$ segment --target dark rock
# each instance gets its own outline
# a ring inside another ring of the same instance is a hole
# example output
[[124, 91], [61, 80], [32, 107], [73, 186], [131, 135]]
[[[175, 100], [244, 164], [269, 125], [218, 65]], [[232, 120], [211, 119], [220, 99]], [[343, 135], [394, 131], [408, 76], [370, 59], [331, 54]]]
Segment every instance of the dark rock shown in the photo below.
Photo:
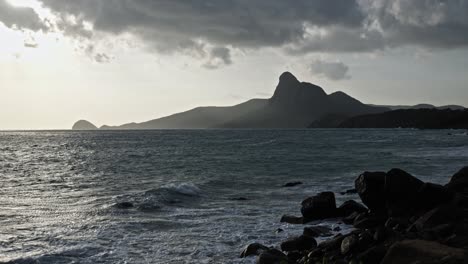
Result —
[[280, 233], [284, 232], [284, 230], [280, 228], [279, 227], [276, 231], [276, 233]]
[[337, 249], [340, 250], [341, 244], [344, 238], [346, 238], [341, 234], [339, 234], [334, 237], [328, 240], [322, 242], [317, 246], [321, 249], [327, 250], [328, 251]]
[[438, 184], [428, 183], [424, 183], [419, 190], [417, 194], [418, 198], [418, 209], [424, 211], [429, 210], [441, 204], [449, 202], [453, 197], [453, 193], [447, 188], [443, 186]]
[[343, 223], [350, 225], [353, 224], [357, 216], [361, 215], [360, 214], [356, 212], [353, 213], [347, 216], [342, 219]]
[[303, 235], [313, 237], [327, 236], [331, 236], [331, 228], [324, 226], [311, 226], [309, 227], [305, 227], [303, 233]]
[[292, 238], [282, 243], [281, 244], [281, 250], [284, 251], [288, 252], [293, 251], [300, 251], [309, 250], [313, 249], [317, 247], [317, 243], [315, 239], [314, 238], [309, 236], [301, 235], [302, 236]]
[[351, 235], [346, 237], [342, 240], [341, 247], [341, 254], [345, 255], [349, 253], [357, 246], [358, 242], [358, 238], [354, 235]]
[[456, 192], [467, 194], [468, 192], [468, 166], [463, 168], [455, 174], [454, 174], [449, 182], [446, 186], [449, 190]]
[[424, 183], [420, 180], [406, 172], [400, 169], [392, 169], [386, 174], [385, 179], [385, 192], [386, 204], [389, 216], [394, 216], [411, 215], [417, 207], [418, 200], [417, 196], [418, 192]]
[[333, 228], [333, 231], [337, 232], [342, 230], [341, 229], [338, 225], [337, 227]]
[[340, 192], [341, 196], [342, 195], [357, 194], [358, 193], [356, 189], [350, 189], [343, 192]]
[[120, 202], [116, 204], [115, 203], [115, 207], [121, 209], [129, 209], [134, 207], [133, 203], [129, 202]]
[[387, 247], [381, 245], [379, 246], [374, 246], [359, 254], [358, 253], [357, 260], [361, 263], [380, 263], [381, 261], [384, 257], [387, 251]]
[[373, 236], [373, 238], [376, 242], [380, 242], [384, 241], [387, 237], [387, 231], [385, 227], [379, 226], [381, 227], [376, 228], [375, 232]]
[[283, 215], [281, 218], [280, 222], [282, 223], [297, 224], [303, 224], [304, 222], [303, 217], [299, 217], [288, 215]]
[[353, 200], [349, 200], [345, 202], [338, 208], [338, 210], [341, 216], [345, 217], [350, 215], [355, 212], [359, 213], [363, 213], [368, 211], [368, 209], [366, 207], [359, 203]]
[[299, 252], [297, 251], [292, 251], [294, 252], [289, 252], [288, 251], [287, 256], [290, 262], [294, 262], [295, 263], [304, 256]]
[[337, 216], [337, 211], [335, 197], [333, 192], [322, 192], [315, 196], [308, 198], [302, 202], [301, 212], [304, 217], [305, 221], [310, 221], [323, 219], [332, 218]]
[[292, 187], [303, 184], [302, 182], [298, 181], [296, 182], [289, 182], [283, 185], [282, 187]]
[[259, 243], [253, 243], [246, 246], [241, 253], [240, 257], [243, 258], [253, 255], [258, 255], [264, 251], [269, 250], [269, 248]]
[[367, 228], [373, 228], [378, 226], [382, 224], [384, 220], [380, 217], [375, 215], [361, 214], [359, 216], [355, 218], [353, 225], [356, 228], [366, 229]]
[[280, 251], [276, 249], [269, 249], [265, 251], [264, 251], [258, 256], [256, 264], [285, 264], [289, 263], [289, 259], [288, 258], [285, 254]]
[[441, 206], [434, 209], [428, 212], [423, 215], [411, 225], [408, 229], [408, 231], [420, 231], [432, 228], [439, 225], [444, 224], [452, 223], [456, 222], [460, 213], [459, 209], [451, 205], [444, 205], [446, 206]]
[[443, 258], [449, 257], [457, 263], [463, 263], [463, 262], [467, 256], [466, 251], [461, 249], [448, 247], [439, 243], [421, 240], [403, 240], [405, 241], [398, 242], [392, 245], [381, 262], [381, 264], [409, 263], [442, 263]]
[[372, 212], [379, 214], [386, 214], [385, 205], [385, 192], [384, 194], [385, 186], [385, 179], [386, 173], [382, 172], [363, 172], [355, 181], [355, 187], [362, 201], [370, 210]]

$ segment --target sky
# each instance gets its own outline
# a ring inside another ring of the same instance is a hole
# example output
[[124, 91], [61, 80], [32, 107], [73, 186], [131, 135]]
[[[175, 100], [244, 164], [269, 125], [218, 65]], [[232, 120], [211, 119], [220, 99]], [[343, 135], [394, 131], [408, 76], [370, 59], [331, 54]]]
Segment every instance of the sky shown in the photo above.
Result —
[[0, 0], [0, 129], [69, 129], [78, 119], [86, 119], [99, 126], [145, 121], [200, 106], [220, 106], [237, 104], [252, 98], [268, 98], [272, 95], [281, 73], [288, 70], [301, 80], [319, 85], [328, 93], [341, 90], [366, 103], [389, 105], [411, 105], [420, 103], [468, 105], [468, 0], [191, 0]]

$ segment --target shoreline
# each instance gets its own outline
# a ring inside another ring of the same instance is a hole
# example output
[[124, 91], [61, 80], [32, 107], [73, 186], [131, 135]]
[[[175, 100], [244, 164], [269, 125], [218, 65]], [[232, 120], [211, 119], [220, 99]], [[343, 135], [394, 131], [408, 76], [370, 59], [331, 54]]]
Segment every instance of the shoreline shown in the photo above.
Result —
[[[276, 264], [355, 263], [372, 264], [376, 263], [389, 264], [421, 263], [430, 264], [442, 263], [451, 264], [468, 263], [468, 167], [464, 167], [450, 178], [446, 186], [422, 181], [400, 169], [393, 169], [388, 172], [365, 172], [355, 179], [355, 188], [342, 193], [352, 194], [357, 193], [360, 201], [349, 200], [337, 207], [334, 192], [322, 192], [301, 202], [301, 216], [282, 215], [281, 222], [293, 225], [303, 225], [313, 222], [336, 219], [338, 223], [346, 224], [355, 229], [347, 233], [332, 234], [340, 231], [322, 225], [306, 226], [302, 235], [289, 238], [275, 247], [268, 247], [258, 243], [253, 243], [246, 246], [239, 257], [243, 258], [255, 255], [257, 264]], [[316, 242], [319, 237], [322, 243]]]

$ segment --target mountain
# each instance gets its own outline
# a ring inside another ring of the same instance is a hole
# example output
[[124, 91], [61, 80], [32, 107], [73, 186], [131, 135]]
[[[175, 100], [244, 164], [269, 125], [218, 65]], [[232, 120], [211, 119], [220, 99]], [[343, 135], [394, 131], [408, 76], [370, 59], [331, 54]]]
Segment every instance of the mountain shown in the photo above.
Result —
[[223, 107], [198, 107], [188, 111], [141, 123], [130, 123], [115, 127], [109, 126], [104, 126], [100, 129], [191, 129], [214, 128], [305, 128], [313, 121], [327, 114], [344, 114], [348, 117], [357, 115], [383, 112], [389, 110], [388, 108], [366, 105], [342, 92], [338, 92], [328, 95], [320, 86], [305, 82], [300, 82], [292, 73], [286, 72], [279, 77], [279, 82], [273, 95], [270, 99], [253, 99], [235, 106]]
[[[391, 110], [408, 109], [435, 109], [444, 110], [448, 109], [453, 110], [462, 110], [466, 109], [465, 107], [458, 105], [449, 105], [439, 106], [435, 106], [431, 104], [418, 104], [413, 106], [395, 105], [396, 106], [389, 105], [380, 106], [382, 107], [390, 108]], [[378, 106], [380, 105], [370, 105], [373, 106]]]
[[337, 126], [341, 128], [409, 128], [432, 129], [468, 129], [468, 110], [459, 110], [443, 109], [445, 110], [422, 108], [424, 109], [403, 109], [390, 111], [382, 113], [358, 116], [347, 119]]
[[88, 121], [84, 120], [79, 120], [73, 125], [72, 130], [96, 130], [98, 129], [95, 125]]

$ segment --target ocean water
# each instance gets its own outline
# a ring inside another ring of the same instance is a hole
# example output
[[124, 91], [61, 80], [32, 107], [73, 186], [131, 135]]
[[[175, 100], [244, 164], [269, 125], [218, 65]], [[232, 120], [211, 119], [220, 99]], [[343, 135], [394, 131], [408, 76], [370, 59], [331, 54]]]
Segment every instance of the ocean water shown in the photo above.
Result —
[[[468, 164], [468, 134], [464, 131], [395, 129], [391, 130], [193, 130], [76, 132], [68, 131], [0, 132], [0, 262], [17, 263], [254, 263], [254, 258], [238, 259], [241, 249], [250, 242], [258, 242], [274, 246], [289, 236], [301, 233], [303, 227], [279, 223], [282, 214], [300, 215], [300, 203], [303, 199], [320, 191], [342, 191], [352, 188], [354, 179], [364, 171], [384, 170], [399, 167], [426, 181], [446, 183], [455, 172]], [[303, 181], [303, 185], [287, 189], [280, 186], [291, 181]], [[129, 209], [118, 208], [117, 203], [130, 202], [135, 206]], [[338, 202], [357, 197], [337, 194]], [[313, 223], [335, 226], [335, 221]], [[277, 233], [278, 227], [285, 231]], [[235, 198], [248, 198], [241, 201]]]

